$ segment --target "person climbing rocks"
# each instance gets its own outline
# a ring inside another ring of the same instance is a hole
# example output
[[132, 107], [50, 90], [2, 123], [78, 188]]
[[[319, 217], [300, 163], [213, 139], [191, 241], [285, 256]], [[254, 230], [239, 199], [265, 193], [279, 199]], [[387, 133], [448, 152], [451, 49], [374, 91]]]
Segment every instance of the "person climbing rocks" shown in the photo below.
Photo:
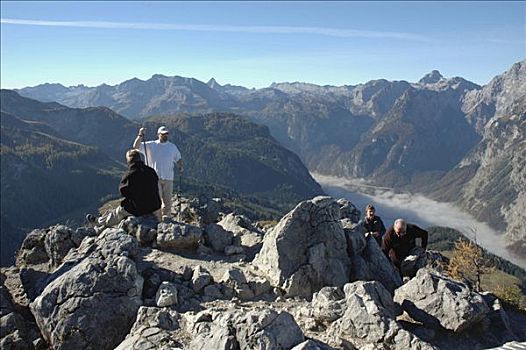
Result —
[[365, 216], [363, 221], [363, 225], [366, 232], [366, 236], [371, 235], [375, 238], [379, 246], [381, 246], [383, 237], [386, 231], [384, 224], [381, 218], [375, 215], [376, 211], [375, 207], [371, 204], [368, 204], [365, 209]]
[[89, 223], [98, 224], [100, 229], [117, 225], [120, 221], [129, 216], [141, 216], [153, 214], [161, 208], [161, 201], [158, 190], [158, 177], [154, 169], [148, 166], [142, 161], [140, 151], [133, 149], [126, 152], [126, 157], [128, 168], [120, 180], [119, 191], [124, 198], [118, 207], [110, 210], [98, 218], [90, 214], [87, 215], [86, 219]]
[[[383, 238], [382, 245], [382, 249], [385, 254], [397, 268], [401, 276], [413, 277], [418, 269], [426, 265], [426, 256], [425, 251], [427, 247], [428, 239], [428, 232], [414, 224], [409, 224], [403, 219], [399, 218], [394, 222], [393, 226], [388, 229]], [[416, 243], [417, 238], [421, 238], [421, 244], [419, 247]]]
[[171, 218], [171, 213], [174, 173], [174, 164], [177, 164], [179, 173], [183, 173], [183, 164], [181, 154], [177, 146], [169, 141], [169, 131], [167, 127], [161, 126], [157, 130], [158, 140], [144, 141], [145, 128], [140, 128], [137, 136], [133, 144], [133, 148], [136, 149], [144, 155], [146, 160], [146, 164], [151, 166], [156, 172], [159, 178], [158, 185], [158, 191], [162, 203], [161, 210], [157, 213], [159, 220], [165, 220]]

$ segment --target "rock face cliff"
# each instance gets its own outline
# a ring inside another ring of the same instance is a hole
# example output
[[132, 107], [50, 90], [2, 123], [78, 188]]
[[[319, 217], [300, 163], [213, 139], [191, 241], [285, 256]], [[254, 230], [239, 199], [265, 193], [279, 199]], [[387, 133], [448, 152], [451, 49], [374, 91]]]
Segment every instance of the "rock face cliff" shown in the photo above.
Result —
[[282, 349], [481, 349], [500, 345], [506, 342], [526, 340], [526, 330], [519, 326], [526, 320], [525, 315], [513, 313], [516, 321], [510, 324], [508, 314], [492, 294], [479, 294], [431, 267], [434, 260], [404, 284], [372, 236], [365, 237], [358, 210], [346, 200], [335, 200], [329, 197], [317, 197], [300, 203], [274, 226], [266, 228], [230, 210], [218, 199], [205, 203], [193, 198], [177, 198], [174, 207], [181, 204], [180, 221], [171, 220], [159, 223], [147, 218], [126, 217], [118, 226], [102, 230], [89, 227], [74, 228], [58, 225], [31, 232], [18, 252], [15, 266], [1, 270], [1, 324], [0, 345], [6, 349], [219, 349], [257, 350]]
[[[230, 111], [243, 114], [258, 123], [266, 125], [278, 141], [298, 154], [311, 171], [333, 175], [364, 178], [378, 185], [436, 194], [441, 200], [456, 201], [477, 217], [482, 218], [487, 208], [497, 209], [498, 214], [488, 221], [498, 229], [507, 230], [509, 237], [514, 240], [524, 238], [526, 231], [517, 232], [512, 213], [520, 210], [520, 204], [513, 204], [520, 196], [515, 189], [524, 173], [517, 158], [511, 162], [514, 169], [513, 180], [501, 174], [511, 170], [498, 171], [506, 156], [485, 150], [507, 143], [506, 149], [514, 153], [523, 151], [524, 145], [507, 132], [490, 132], [491, 125], [495, 125], [493, 118], [501, 118], [500, 126], [513, 116], [524, 119], [526, 90], [525, 71], [526, 61], [521, 61], [483, 87], [459, 77], [446, 78], [437, 71], [432, 71], [417, 82], [376, 80], [354, 86], [321, 86], [305, 83], [276, 83], [264, 89], [247, 89], [242, 87], [220, 84], [213, 79], [206, 84], [193, 79], [155, 75], [145, 81], [134, 79], [115, 86], [83, 87], [66, 87], [49, 84], [20, 90], [20, 94], [49, 101], [57, 101], [76, 107], [106, 105], [132, 119], [150, 115], [183, 111]], [[482, 178], [501, 179], [507, 181], [505, 195], [493, 196], [494, 189], [503, 187], [491, 183], [474, 192], [475, 186]], [[478, 171], [478, 177], [465, 190], [462, 185], [470, 181]], [[437, 194], [437, 183], [441, 184], [442, 191]], [[515, 121], [519, 130], [522, 123]]]
[[523, 224], [526, 219], [525, 203], [526, 174], [526, 60], [514, 65], [510, 70], [495, 78], [480, 90], [471, 91], [465, 95], [462, 108], [467, 120], [482, 137], [479, 143], [449, 172], [438, 182], [437, 187], [449, 187], [450, 192], [436, 193], [436, 197], [447, 200], [455, 200], [482, 221], [487, 221], [506, 233], [512, 242], [526, 242], [526, 230]]

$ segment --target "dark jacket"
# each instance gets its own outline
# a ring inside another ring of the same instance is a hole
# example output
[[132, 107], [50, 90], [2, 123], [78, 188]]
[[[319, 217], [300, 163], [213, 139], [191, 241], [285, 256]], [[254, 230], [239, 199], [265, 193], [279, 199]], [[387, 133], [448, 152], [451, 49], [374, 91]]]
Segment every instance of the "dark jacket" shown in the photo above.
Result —
[[135, 216], [140, 216], [152, 213], [161, 207], [161, 200], [159, 196], [158, 181], [158, 177], [154, 169], [146, 165], [141, 161], [136, 161], [128, 165], [128, 170], [121, 179], [119, 188], [120, 192], [125, 198], [121, 201], [121, 205], [126, 211]]
[[369, 220], [366, 218], [364, 218], [363, 223], [366, 232], [379, 232], [381, 237], [385, 234], [386, 230], [382, 220], [380, 217], [375, 215], [373, 219]]
[[426, 249], [428, 240], [428, 232], [412, 224], [407, 224], [406, 234], [400, 238], [395, 232], [393, 227], [389, 228], [383, 238], [382, 247], [383, 252], [396, 264], [398, 264], [406, 258], [412, 248], [416, 247], [416, 238], [422, 238], [422, 248]]

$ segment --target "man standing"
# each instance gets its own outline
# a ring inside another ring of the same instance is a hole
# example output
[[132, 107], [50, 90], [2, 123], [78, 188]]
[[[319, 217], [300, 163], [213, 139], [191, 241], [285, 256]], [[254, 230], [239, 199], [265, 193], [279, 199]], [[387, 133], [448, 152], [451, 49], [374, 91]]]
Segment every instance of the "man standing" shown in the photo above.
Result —
[[128, 169], [121, 179], [119, 187], [119, 191], [124, 198], [116, 209], [110, 210], [97, 219], [89, 213], [86, 218], [88, 222], [95, 223], [95, 220], [101, 227], [109, 227], [117, 225], [123, 219], [131, 215], [140, 216], [151, 214], [158, 210], [161, 206], [161, 201], [158, 192], [158, 178], [156, 172], [151, 168], [145, 165], [141, 158], [139, 151], [133, 149], [126, 152], [126, 157]]
[[[425, 250], [427, 246], [428, 238], [428, 232], [412, 224], [406, 224], [405, 220], [401, 219], [397, 219], [391, 228], [389, 228], [384, 236], [382, 244], [382, 249], [384, 253], [393, 263], [398, 269], [401, 275], [413, 277], [416, 273], [417, 269], [425, 265]], [[421, 238], [421, 246], [416, 246], [416, 238]]]
[[375, 208], [371, 203], [366, 206], [365, 212], [366, 214], [363, 223], [366, 233], [366, 235], [372, 235], [377, 242], [380, 247], [382, 243], [382, 238], [386, 231], [385, 227], [381, 218], [375, 215]]
[[169, 131], [165, 126], [160, 126], [157, 133], [158, 139], [153, 141], [143, 142], [145, 128], [140, 128], [138, 135], [134, 141], [133, 148], [138, 150], [145, 155], [147, 165], [151, 166], [156, 171], [159, 178], [158, 185], [158, 191], [161, 198], [162, 204], [161, 210], [158, 214], [159, 219], [164, 220], [171, 217], [171, 200], [173, 191], [174, 169], [174, 164], [177, 164], [179, 172], [183, 172], [183, 165], [180, 152], [176, 145], [168, 141]]

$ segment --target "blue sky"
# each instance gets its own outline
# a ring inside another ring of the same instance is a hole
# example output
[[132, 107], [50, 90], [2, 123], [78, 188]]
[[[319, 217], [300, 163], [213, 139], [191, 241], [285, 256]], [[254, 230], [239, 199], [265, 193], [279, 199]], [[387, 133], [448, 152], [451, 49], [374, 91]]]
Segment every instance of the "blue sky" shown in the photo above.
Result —
[[273, 82], [296, 81], [335, 85], [356, 84], [379, 78], [414, 81], [433, 69], [438, 69], [445, 77], [460, 76], [480, 84], [485, 84], [517, 62], [526, 58], [526, 2], [253, 2], [25, 2], [1, 1], [1, 88], [19, 88], [47, 82], [57, 82], [68, 86], [82, 84], [94, 86], [104, 83], [116, 84], [134, 77], [147, 80], [152, 74], [178, 75], [206, 81], [213, 77], [221, 84], [227, 83], [252, 87], [265, 87]]

